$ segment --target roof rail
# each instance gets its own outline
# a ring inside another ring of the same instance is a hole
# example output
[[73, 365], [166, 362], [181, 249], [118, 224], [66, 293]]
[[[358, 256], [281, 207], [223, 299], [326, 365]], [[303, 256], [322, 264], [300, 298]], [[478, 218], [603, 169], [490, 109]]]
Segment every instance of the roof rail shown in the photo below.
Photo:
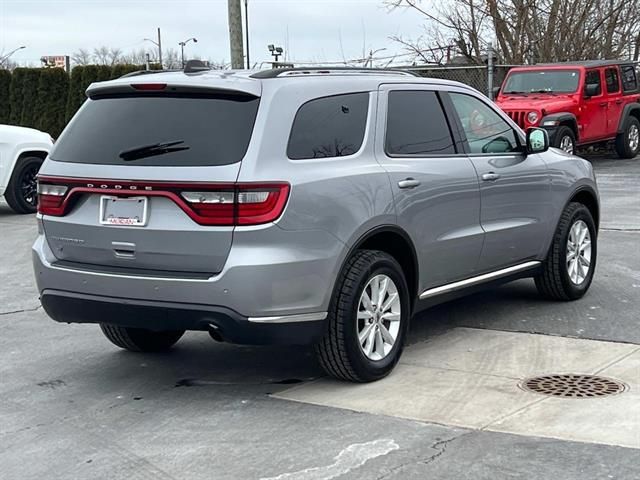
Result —
[[393, 69], [372, 68], [350, 67], [316, 67], [310, 68], [296, 67], [294, 68], [278, 68], [269, 70], [265, 70], [254, 73], [249, 77], [257, 79], [265, 79], [292, 76], [319, 75], [329, 75], [333, 74], [340, 75], [360, 75], [364, 74], [375, 75], [397, 75], [417, 77], [417, 74], [405, 70]]

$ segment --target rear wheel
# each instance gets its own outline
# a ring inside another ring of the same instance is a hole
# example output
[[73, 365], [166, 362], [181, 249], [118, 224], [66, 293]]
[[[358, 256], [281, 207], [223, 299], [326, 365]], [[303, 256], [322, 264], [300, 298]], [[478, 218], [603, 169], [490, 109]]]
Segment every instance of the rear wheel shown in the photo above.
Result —
[[548, 298], [567, 301], [581, 298], [588, 290], [592, 281], [596, 263], [597, 251], [597, 235], [595, 223], [589, 210], [582, 204], [573, 202], [569, 204], [562, 215], [553, 240], [548, 256], [544, 262], [541, 274], [534, 279], [538, 290], [542, 295]]
[[103, 324], [99, 324], [104, 335], [114, 344], [119, 347], [130, 351], [139, 352], [154, 352], [165, 351], [172, 347], [183, 335], [185, 331], [156, 331]]
[[575, 150], [576, 142], [575, 135], [572, 129], [566, 126], [561, 126], [558, 130], [556, 134], [553, 146], [562, 150], [570, 154], [574, 154]]
[[5, 198], [10, 207], [17, 213], [24, 214], [35, 213], [37, 209], [37, 186], [36, 177], [43, 161], [39, 158], [35, 157], [27, 157], [18, 161], [15, 167], [5, 194]]
[[640, 122], [636, 117], [630, 116], [626, 120], [624, 132], [617, 136], [615, 144], [616, 151], [619, 157], [624, 159], [633, 158], [640, 152]]
[[343, 380], [358, 382], [368, 382], [380, 379], [389, 374], [400, 358], [409, 321], [410, 309], [409, 293], [402, 269], [396, 260], [388, 254], [378, 251], [364, 250], [356, 252], [346, 265], [338, 281], [337, 289], [332, 300], [327, 321], [327, 330], [323, 338], [316, 346], [316, 353], [323, 368], [330, 375]]

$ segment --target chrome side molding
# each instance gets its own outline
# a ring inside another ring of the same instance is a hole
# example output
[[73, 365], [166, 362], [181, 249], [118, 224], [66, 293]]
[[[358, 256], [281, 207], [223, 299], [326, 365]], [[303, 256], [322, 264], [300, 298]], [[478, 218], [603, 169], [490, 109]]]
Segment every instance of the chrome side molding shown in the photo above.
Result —
[[265, 317], [249, 317], [247, 321], [254, 323], [272, 324], [275, 323], [286, 323], [301, 322], [318, 321], [326, 319], [328, 312], [321, 312], [317, 313], [299, 314]]
[[530, 261], [524, 263], [499, 270], [445, 285], [429, 289], [420, 294], [419, 298], [422, 300], [439, 295], [451, 292], [456, 290], [490, 281], [516, 273], [534, 268], [542, 264], [540, 261]]

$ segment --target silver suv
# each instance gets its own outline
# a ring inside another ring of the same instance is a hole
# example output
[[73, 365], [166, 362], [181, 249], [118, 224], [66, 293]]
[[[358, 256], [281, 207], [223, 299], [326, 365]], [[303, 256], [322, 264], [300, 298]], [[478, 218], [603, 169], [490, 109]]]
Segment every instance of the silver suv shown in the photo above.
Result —
[[525, 133], [485, 97], [465, 85], [386, 70], [279, 70], [256, 72], [209, 71], [190, 65], [183, 71], [130, 76], [89, 86], [88, 99], [64, 132], [39, 172], [39, 235], [33, 248], [35, 273], [44, 309], [57, 322], [99, 324], [106, 337], [117, 346], [134, 351], [161, 351], [174, 345], [186, 330], [208, 331], [215, 340], [251, 344], [294, 343], [313, 344], [322, 367], [332, 376], [356, 382], [374, 381], [390, 373], [400, 357], [411, 317], [422, 309], [483, 287], [531, 276], [542, 294], [558, 301], [582, 298], [593, 281], [600, 204], [593, 169], [587, 161], [550, 148], [545, 130], [532, 129]]

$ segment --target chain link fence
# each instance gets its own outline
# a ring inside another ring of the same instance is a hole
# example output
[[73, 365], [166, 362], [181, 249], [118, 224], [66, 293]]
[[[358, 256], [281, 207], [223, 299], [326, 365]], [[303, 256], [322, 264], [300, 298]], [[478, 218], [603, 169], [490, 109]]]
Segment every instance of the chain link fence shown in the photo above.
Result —
[[[492, 96], [489, 91], [489, 70], [488, 66], [444, 66], [440, 67], [436, 66], [426, 66], [424, 67], [406, 67], [407, 70], [424, 77], [436, 78], [461, 82], [474, 88], [491, 98]], [[516, 65], [494, 65], [493, 87], [500, 87], [510, 69]]]

